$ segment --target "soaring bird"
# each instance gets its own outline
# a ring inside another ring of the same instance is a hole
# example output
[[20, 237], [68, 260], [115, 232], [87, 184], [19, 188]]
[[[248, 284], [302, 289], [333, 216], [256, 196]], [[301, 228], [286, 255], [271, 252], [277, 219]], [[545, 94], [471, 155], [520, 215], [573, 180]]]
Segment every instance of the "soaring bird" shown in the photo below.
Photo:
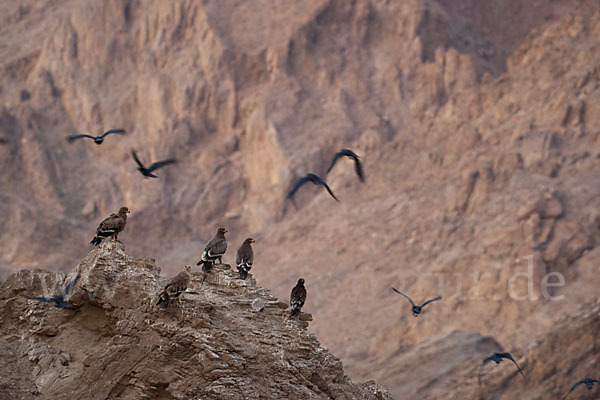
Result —
[[171, 300], [177, 298], [180, 303], [182, 301], [179, 297], [181, 293], [185, 291], [190, 280], [191, 268], [190, 266], [185, 266], [183, 271], [173, 278], [169, 282], [164, 288], [162, 292], [160, 293], [158, 302], [155, 304], [165, 309], [167, 308]]
[[104, 140], [105, 137], [110, 134], [125, 134], [126, 132], [125, 130], [121, 129], [111, 129], [98, 136], [94, 136], [87, 134], [83, 134], [75, 135], [67, 137], [67, 140], [72, 143], [74, 141], [81, 138], [87, 138], [91, 139], [98, 145], [102, 144]]
[[416, 305], [410, 297], [405, 294], [394, 288], [392, 288], [395, 292], [403, 296], [407, 299], [409, 300], [412, 305], [412, 308], [413, 316], [416, 317], [422, 312], [423, 307], [435, 301], [441, 300], [442, 298], [441, 296], [428, 300], [421, 305], [420, 306]]
[[304, 279], [300, 278], [298, 281], [296, 286], [292, 289], [290, 299], [290, 305], [292, 309], [291, 312], [291, 316], [298, 315], [306, 300], [307, 292], [304, 286]]
[[335, 200], [339, 202], [339, 201], [325, 181], [321, 178], [313, 173], [309, 173], [304, 177], [299, 179], [294, 186], [289, 192], [287, 198], [291, 198], [301, 186], [307, 182], [312, 182], [313, 184], [320, 185], [324, 186], [328, 192]]
[[0, 138], [0, 145], [2, 145], [7, 144], [7, 143], [6, 139], [2, 138]]
[[96, 246], [100, 244], [104, 238], [108, 237], [112, 237], [112, 241], [116, 241], [119, 233], [123, 230], [126, 224], [127, 218], [127, 214], [130, 213], [129, 209], [126, 207], [121, 207], [117, 214], [112, 214], [107, 218], [102, 221], [97, 228], [95, 237], [91, 240], [90, 244]]
[[73, 304], [64, 300], [71, 292], [80, 277], [80, 273], [78, 273], [74, 280], [67, 285], [63, 290], [61, 294], [49, 298], [43, 297], [26, 297], [27, 299], [45, 302], [55, 302], [55, 307], [62, 308], [68, 308]]
[[202, 265], [202, 272], [210, 272], [214, 263], [218, 259], [220, 264], [222, 264], [222, 257], [226, 251], [227, 247], [227, 242], [225, 236], [224, 236], [227, 231], [225, 228], [218, 228], [217, 232], [214, 238], [209, 241], [206, 246], [204, 250], [200, 261], [198, 261], [197, 265]]
[[590, 391], [593, 387], [594, 383], [596, 383], [600, 385], [600, 381], [595, 379], [590, 378], [586, 378], [582, 380], [581, 380], [572, 386], [572, 387], [565, 397], [562, 399], [564, 400], [568, 397], [571, 392], [578, 386], [582, 384], [585, 384]]
[[337, 160], [344, 156], [354, 159], [356, 172], [361, 182], [364, 182], [364, 176], [362, 166], [360, 161], [360, 157], [350, 150], [346, 149], [342, 149], [342, 150], [335, 154], [335, 155], [327, 171], [328, 174], [337, 162]]
[[[495, 352], [490, 356], [486, 358], [483, 360], [480, 368], [483, 368], [488, 362], [493, 361], [497, 364], [499, 364], [504, 358], [512, 361], [516, 366], [523, 377], [525, 376], [521, 369], [510, 353], [506, 352], [502, 353], [499, 353]], [[479, 378], [480, 384], [481, 382], [481, 375]]]
[[148, 168], [144, 167], [144, 166], [138, 158], [135, 151], [132, 149], [132, 155], [135, 161], [138, 165], [138, 170], [141, 174], [147, 178], [159, 178], [151, 172], [162, 167], [169, 164], [176, 163], [176, 159], [170, 159], [153, 163]]
[[236, 262], [237, 268], [240, 274], [240, 279], [246, 279], [247, 276], [253, 265], [254, 254], [251, 245], [253, 243], [255, 243], [255, 240], [251, 238], [247, 238], [240, 247], [237, 252]]

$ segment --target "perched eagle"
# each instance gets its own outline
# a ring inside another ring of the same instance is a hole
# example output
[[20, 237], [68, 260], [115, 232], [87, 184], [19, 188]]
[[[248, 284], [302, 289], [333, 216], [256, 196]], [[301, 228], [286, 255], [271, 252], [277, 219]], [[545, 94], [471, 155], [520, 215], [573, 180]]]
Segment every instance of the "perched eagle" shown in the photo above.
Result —
[[254, 254], [251, 245], [253, 243], [255, 243], [255, 240], [251, 238], [247, 238], [240, 247], [237, 252], [236, 262], [237, 268], [240, 274], [240, 279], [246, 279], [249, 271], [250, 271], [253, 265]]
[[222, 257], [226, 251], [227, 247], [226, 237], [224, 236], [227, 231], [225, 228], [218, 228], [217, 232], [214, 238], [209, 241], [204, 250], [200, 261], [198, 261], [197, 265], [202, 265], [202, 271], [207, 272], [211, 270], [214, 263], [218, 259], [220, 264], [222, 264]]
[[177, 298], [181, 302], [179, 297], [181, 293], [185, 291], [190, 280], [191, 266], [185, 266], [183, 271], [173, 278], [169, 282], [164, 288], [160, 294], [159, 299], [156, 305], [164, 309], [167, 308], [171, 300]]
[[298, 315], [305, 302], [307, 294], [306, 290], [304, 286], [304, 279], [300, 278], [298, 281], [296, 286], [292, 289], [290, 298], [291, 314], [293, 316]]
[[126, 207], [121, 207], [117, 214], [113, 214], [101, 222], [97, 228], [95, 237], [91, 240], [90, 244], [96, 246], [100, 244], [102, 240], [108, 237], [112, 237], [112, 241], [116, 241], [119, 233], [123, 230], [126, 224], [127, 214], [130, 213], [129, 209]]

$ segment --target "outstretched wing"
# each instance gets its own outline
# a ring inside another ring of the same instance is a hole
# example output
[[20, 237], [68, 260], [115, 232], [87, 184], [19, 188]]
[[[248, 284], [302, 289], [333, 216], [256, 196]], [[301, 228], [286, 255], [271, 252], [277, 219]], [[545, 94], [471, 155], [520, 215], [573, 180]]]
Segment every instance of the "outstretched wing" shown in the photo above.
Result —
[[176, 163], [176, 160], [174, 159], [167, 159], [169, 160], [159, 161], [161, 162], [156, 162], [152, 164], [147, 168], [148, 172], [151, 172], [164, 166], [170, 164]]
[[293, 197], [293, 196], [299, 188], [307, 182], [311, 181], [311, 180], [310, 176], [306, 175], [308, 176], [303, 177], [298, 180], [294, 186], [289, 192], [287, 196], [289, 198]]
[[63, 299], [70, 293], [80, 277], [80, 273], [78, 273], [74, 280], [67, 285], [64, 289], [61, 295]]
[[340, 202], [336, 196], [334, 194], [330, 188], [327, 184], [326, 182], [321, 179], [319, 182], [319, 184], [323, 185], [328, 192], [331, 196], [332, 197], [338, 202]]
[[138, 158], [136, 153], [135, 150], [132, 150], [132, 154], [133, 158], [140, 168], [145, 170], [146, 169]]
[[50, 298], [42, 297], [26, 297], [27, 299], [39, 301], [44, 302], [55, 302], [58, 300], [54, 297]]
[[403, 293], [396, 289], [392, 287], [393, 291], [394, 291], [399, 294], [403, 296], [410, 301], [410, 302], [414, 307], [415, 305], [415, 304], [410, 297], [409, 297]]
[[507, 353], [499, 353], [499, 356], [510, 360], [516, 365], [521, 375], [525, 376], [521, 369], [513, 357], [510, 353], [506, 352]]
[[345, 155], [343, 150], [337, 153], [336, 153], [328, 169], [327, 168], [327, 173], [329, 173], [335, 165], [339, 158], [343, 157]]
[[359, 158], [357, 157], [353, 157], [355, 164], [355, 166], [356, 172], [361, 182], [364, 182], [364, 175], [362, 167], [362, 165]]
[[95, 139], [95, 137], [87, 134], [81, 134], [79, 135], [75, 135], [67, 137], [67, 139], [69, 142], [73, 142], [73, 141], [78, 139], [81, 138], [86, 138]]
[[124, 134], [126, 131], [122, 129], [111, 129], [113, 130], [109, 130], [103, 133], [100, 137], [103, 138], [110, 134], [116, 133], [119, 134]]
[[567, 394], [565, 396], [563, 399], [564, 400], [569, 396], [569, 394], [575, 390], [575, 388], [582, 384], [583, 384], [587, 381], [584, 379], [574, 384]]
[[421, 307], [424, 307], [430, 303], [437, 301], [442, 299], [442, 296], [439, 296], [433, 299], [428, 300], [424, 303], [423, 304]]

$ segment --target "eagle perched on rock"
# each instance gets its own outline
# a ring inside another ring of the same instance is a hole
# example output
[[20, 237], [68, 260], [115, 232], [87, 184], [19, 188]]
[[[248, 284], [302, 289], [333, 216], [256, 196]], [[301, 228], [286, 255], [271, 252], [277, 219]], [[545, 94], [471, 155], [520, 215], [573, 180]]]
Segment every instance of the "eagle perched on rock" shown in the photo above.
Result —
[[290, 305], [292, 309], [291, 312], [291, 316], [298, 315], [305, 302], [307, 294], [306, 290], [304, 286], [304, 279], [300, 278], [297, 283], [297, 284], [292, 290], [290, 300]]
[[112, 241], [116, 241], [118, 235], [125, 227], [127, 218], [127, 214], [130, 213], [129, 209], [126, 207], [121, 207], [117, 214], [112, 214], [107, 218], [100, 223], [96, 231], [95, 237], [91, 240], [90, 244], [96, 246], [100, 244], [102, 240], [108, 237], [112, 237]]
[[185, 266], [183, 271], [173, 278], [169, 282], [164, 288], [160, 294], [159, 299], [156, 305], [164, 309], [167, 308], [171, 300], [176, 298], [180, 301], [179, 297], [181, 293], [185, 291], [190, 280], [191, 266]]
[[240, 274], [240, 279], [246, 279], [249, 271], [250, 271], [253, 265], [253, 259], [254, 257], [253, 250], [250, 244], [255, 243], [255, 240], [251, 238], [247, 238], [238, 250], [237, 254], [236, 261], [237, 268]]
[[204, 250], [200, 261], [198, 261], [197, 265], [202, 265], [202, 272], [208, 272], [211, 270], [214, 263], [218, 259], [220, 264], [222, 264], [222, 257], [226, 251], [227, 247], [226, 237], [224, 236], [227, 231], [225, 228], [218, 228], [217, 232], [214, 238], [209, 241], [206, 246]]

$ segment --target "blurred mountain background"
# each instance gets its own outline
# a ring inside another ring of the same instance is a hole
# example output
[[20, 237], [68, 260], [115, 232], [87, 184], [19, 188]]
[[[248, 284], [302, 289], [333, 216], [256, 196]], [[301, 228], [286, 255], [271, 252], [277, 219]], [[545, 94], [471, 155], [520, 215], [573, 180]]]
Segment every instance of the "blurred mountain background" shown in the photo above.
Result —
[[[310, 328], [325, 346], [341, 358], [352, 380], [376, 379], [398, 398], [544, 399], [563, 396], [573, 383], [600, 370], [600, 353], [596, 335], [571, 332], [598, 332], [600, 195], [600, 8], [597, 0], [387, 0], [192, 1], [126, 0], [90, 1], [0, 1], [0, 136], [9, 142], [0, 147], [0, 277], [24, 268], [70, 271], [88, 253], [97, 223], [124, 205], [133, 211], [120, 238], [133, 256], [155, 257], [164, 274], [172, 276], [185, 264], [194, 264], [219, 225], [228, 228], [229, 249], [223, 261], [234, 263], [235, 251], [246, 237], [256, 238], [253, 276], [285, 301], [299, 276], [306, 278], [308, 294], [305, 310], [315, 316]], [[313, 185], [301, 188], [293, 203], [284, 198], [295, 179], [310, 171], [324, 176], [332, 156], [341, 148], [352, 148], [364, 162], [367, 183], [359, 183], [350, 160], [342, 160], [326, 178], [341, 204]], [[479, 362], [500, 345], [513, 353], [526, 372], [525, 382], [506, 362], [487, 372], [494, 379], [483, 389], [476, 384]], [[143, 179], [130, 155], [131, 148], [146, 162], [175, 157], [179, 163], [157, 171], [158, 180]], [[407, 301], [391, 291], [392, 285], [419, 301], [443, 294], [443, 300], [428, 307], [422, 316], [413, 319]], [[97, 134], [112, 128], [126, 128], [127, 136], [109, 136], [100, 147], [85, 139], [69, 145], [64, 137], [77, 133]], [[549, 290], [559, 301], [543, 296], [541, 282], [549, 272], [560, 272], [566, 284]], [[518, 301], [509, 295], [509, 281], [519, 297], [532, 288], [533, 300]], [[533, 267], [530, 279], [514, 274], [527, 273], [530, 260]]]

